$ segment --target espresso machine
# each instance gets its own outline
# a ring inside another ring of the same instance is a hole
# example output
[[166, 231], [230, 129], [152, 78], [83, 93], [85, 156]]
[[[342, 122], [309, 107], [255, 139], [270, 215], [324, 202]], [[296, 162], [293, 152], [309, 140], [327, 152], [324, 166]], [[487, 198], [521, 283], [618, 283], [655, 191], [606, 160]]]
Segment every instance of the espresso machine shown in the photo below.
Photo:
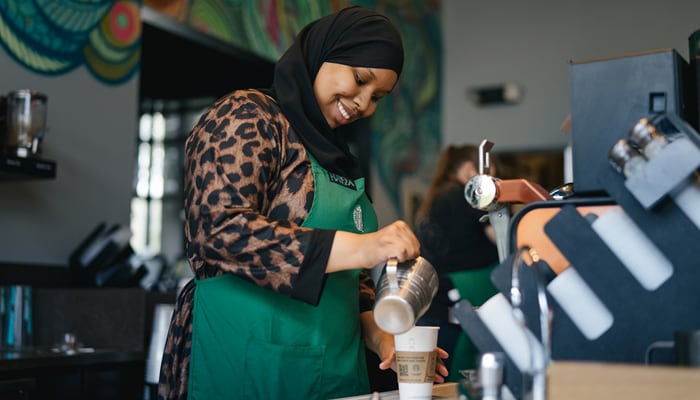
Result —
[[[479, 368], [494, 373], [497, 381], [514, 396], [545, 400], [549, 393], [569, 393], [566, 384], [546, 382], [552, 366], [559, 368], [566, 363], [618, 363], [624, 365], [623, 374], [637, 367], [689, 365], [693, 357], [685, 338], [697, 333], [700, 321], [696, 311], [700, 303], [696, 292], [700, 272], [696, 250], [700, 234], [700, 216], [697, 205], [700, 200], [700, 136], [693, 126], [674, 112], [642, 117], [630, 126], [626, 137], [608, 141], [607, 164], [598, 171], [600, 183], [608, 197], [573, 197], [560, 200], [530, 182], [500, 180], [487, 174], [478, 175], [465, 187], [465, 198], [473, 207], [489, 211], [490, 219], [503, 218], [500, 234], [506, 257], [491, 273], [491, 281], [499, 292], [477, 308], [464, 299], [455, 305], [455, 315], [463, 328], [486, 359]], [[495, 214], [507, 204], [516, 202], [526, 204], [511, 218]], [[500, 363], [482, 365], [500, 354]], [[684, 388], [692, 387], [692, 380], [683, 380]], [[482, 378], [478, 386], [494, 381]]]

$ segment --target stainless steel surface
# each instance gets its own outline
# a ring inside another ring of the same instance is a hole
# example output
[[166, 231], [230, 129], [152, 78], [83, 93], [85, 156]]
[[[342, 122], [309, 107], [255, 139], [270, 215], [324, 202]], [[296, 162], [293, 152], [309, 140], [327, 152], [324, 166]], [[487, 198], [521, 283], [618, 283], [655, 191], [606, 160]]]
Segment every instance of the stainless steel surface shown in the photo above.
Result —
[[608, 153], [608, 158], [611, 163], [619, 172], [623, 171], [624, 166], [631, 156], [627, 142], [623, 139], [619, 139], [611, 147]]
[[495, 210], [488, 211], [488, 214], [490, 223], [493, 227], [495, 232], [497, 249], [499, 257], [499, 262], [503, 262], [508, 256], [510, 252], [509, 247], [508, 233], [510, 224], [510, 210], [506, 207], [502, 207]]
[[422, 257], [399, 263], [394, 259], [388, 261], [379, 279], [377, 290], [377, 295], [373, 311], [374, 319], [378, 326], [386, 332], [393, 334], [400, 334], [409, 330], [422, 315], [426, 312], [438, 290], [438, 278], [435, 270], [431, 263]]
[[490, 173], [491, 162], [490, 161], [490, 151], [494, 144], [486, 139], [480, 143], [479, 148], [479, 163], [478, 170], [480, 175], [485, 175], [483, 174], [489, 175]]
[[656, 126], [652, 124], [650, 120], [646, 118], [641, 118], [630, 130], [629, 135], [629, 139], [642, 153], [647, 158], [652, 158], [667, 144], [666, 137], [657, 131]]
[[570, 182], [567, 182], [551, 190], [549, 193], [554, 200], [563, 200], [575, 196], [574, 184]]
[[465, 187], [465, 197], [467, 201], [473, 208], [481, 210], [487, 210], [502, 206], [496, 202], [498, 191], [495, 178], [488, 175], [476, 175], [468, 181]]
[[482, 398], [484, 400], [500, 400], [501, 387], [503, 382], [504, 362], [504, 355], [501, 353], [493, 353], [489, 352], [483, 354], [480, 360], [479, 372], [479, 376]]
[[465, 188], [465, 197], [470, 205], [474, 208], [482, 210], [486, 210], [492, 207], [499, 207], [496, 202], [497, 194], [497, 188], [494, 177], [490, 176], [491, 169], [490, 152], [494, 145], [493, 143], [485, 139], [479, 144], [479, 161], [478, 170], [479, 174], [468, 181]]
[[466, 370], [461, 370], [458, 372], [464, 377], [460, 380], [461, 392], [465, 394], [468, 400], [476, 400], [481, 399], [482, 394], [482, 390], [480, 381], [479, 376], [479, 370], [475, 369], [470, 369]]
[[619, 139], [609, 150], [608, 157], [614, 167], [627, 178], [632, 176], [646, 164], [646, 161], [642, 155], [635, 149], [631, 147], [627, 141], [623, 139]]
[[466, 184], [464, 193], [466, 201], [475, 209], [488, 211], [488, 216], [489, 222], [494, 228], [496, 236], [496, 241], [500, 262], [504, 261], [509, 254], [508, 235], [508, 228], [510, 224], [510, 211], [505, 205], [498, 202], [499, 193], [498, 178], [489, 175], [491, 167], [489, 151], [493, 148], [494, 144], [487, 140], [483, 140], [479, 147], [479, 174], [471, 178]]
[[542, 346], [542, 365], [538, 367], [535, 361], [535, 346], [529, 341], [530, 370], [521, 372], [532, 377], [532, 391], [531, 396], [532, 400], [546, 400], [546, 376], [548, 364], [551, 356], [551, 312], [548, 303], [543, 275], [540, 269], [540, 258], [536, 251], [528, 246], [523, 246], [517, 250], [512, 262], [510, 298], [513, 309], [513, 315], [524, 331], [529, 332], [522, 309], [522, 293], [520, 289], [520, 283], [519, 274], [522, 266], [526, 266], [522, 258], [526, 253], [531, 259], [531, 266], [523, 269], [535, 272], [537, 291], [537, 299], [540, 310], [539, 316]]
[[[447, 382], [440, 384], [434, 384], [433, 389], [433, 393], [432, 400], [459, 400], [460, 398], [458, 391], [458, 383]], [[368, 394], [355, 396], [332, 399], [330, 400], [377, 400], [375, 399], [384, 400], [400, 400], [398, 389], [392, 391], [376, 392]]]

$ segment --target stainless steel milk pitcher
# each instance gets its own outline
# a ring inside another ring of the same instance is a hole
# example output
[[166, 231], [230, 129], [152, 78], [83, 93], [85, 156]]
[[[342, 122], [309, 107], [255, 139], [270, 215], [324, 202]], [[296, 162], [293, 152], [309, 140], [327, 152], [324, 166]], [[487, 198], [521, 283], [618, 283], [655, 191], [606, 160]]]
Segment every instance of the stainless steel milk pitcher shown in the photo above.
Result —
[[431, 263], [422, 257], [400, 263], [394, 258], [388, 260], [380, 277], [377, 289], [377, 293], [373, 311], [375, 321], [380, 328], [390, 334], [401, 334], [412, 328], [416, 322], [428, 309], [438, 290], [438, 276]]

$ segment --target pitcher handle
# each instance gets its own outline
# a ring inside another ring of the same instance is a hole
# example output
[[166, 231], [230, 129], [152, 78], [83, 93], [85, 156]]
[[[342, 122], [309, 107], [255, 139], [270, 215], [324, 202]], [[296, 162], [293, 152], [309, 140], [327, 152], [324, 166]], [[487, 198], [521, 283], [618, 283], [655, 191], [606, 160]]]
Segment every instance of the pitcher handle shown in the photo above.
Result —
[[386, 272], [387, 280], [389, 284], [390, 293], [396, 293], [399, 291], [399, 287], [397, 277], [397, 266], [398, 262], [397, 258], [392, 257], [387, 261], [386, 266]]

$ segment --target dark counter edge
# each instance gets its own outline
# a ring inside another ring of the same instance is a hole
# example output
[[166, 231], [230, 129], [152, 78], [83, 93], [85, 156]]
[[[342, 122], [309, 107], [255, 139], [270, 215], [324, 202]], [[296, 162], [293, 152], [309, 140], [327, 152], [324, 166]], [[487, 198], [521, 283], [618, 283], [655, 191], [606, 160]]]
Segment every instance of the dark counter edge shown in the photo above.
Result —
[[139, 362], [145, 362], [145, 352], [135, 350], [105, 349], [95, 349], [95, 351], [90, 353], [79, 353], [72, 355], [57, 353], [50, 353], [48, 349], [46, 353], [38, 354], [31, 354], [9, 357], [8, 354], [14, 352], [9, 349], [3, 349], [0, 354], [0, 371], [16, 371], [40, 368], [47, 368], [85, 366], [104, 364]]
[[69, 268], [65, 265], [45, 265], [14, 263], [0, 262], [0, 285], [28, 285], [39, 288], [61, 288], [70, 286]]

